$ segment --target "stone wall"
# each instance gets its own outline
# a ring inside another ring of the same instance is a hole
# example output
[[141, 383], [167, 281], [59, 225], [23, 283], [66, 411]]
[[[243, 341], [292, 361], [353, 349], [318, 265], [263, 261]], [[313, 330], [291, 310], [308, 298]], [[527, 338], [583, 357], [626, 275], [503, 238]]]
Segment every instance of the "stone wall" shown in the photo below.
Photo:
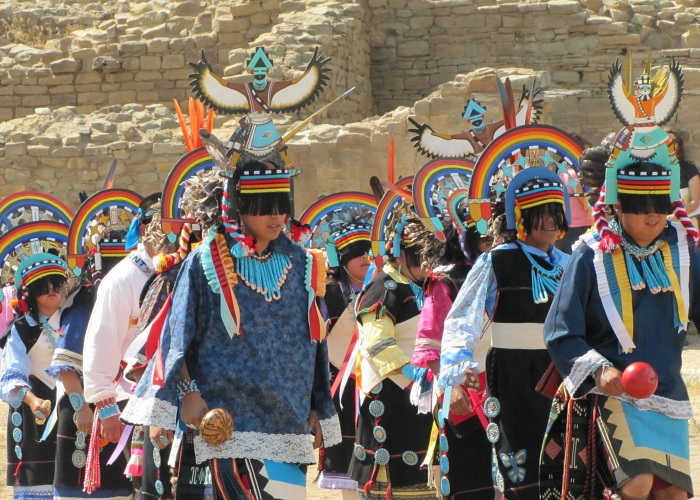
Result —
[[[373, 108], [369, 78], [369, 47], [363, 19], [367, 13], [356, 4], [343, 5], [333, 9], [322, 6], [310, 9], [305, 2], [270, 0], [204, 2], [189, 0], [170, 3], [158, 8], [158, 2], [135, 2], [88, 4], [85, 9], [99, 9], [86, 17], [94, 22], [94, 28], [76, 29], [66, 36], [54, 34], [42, 49], [14, 43], [0, 48], [0, 120], [25, 117], [39, 107], [76, 106], [80, 113], [86, 114], [108, 105], [163, 103], [170, 107], [173, 99], [184, 100], [189, 94], [188, 76], [192, 71], [188, 63], [198, 61], [203, 50], [215, 70], [228, 77], [246, 76], [245, 62], [256, 45], [268, 47], [276, 65], [270, 76], [274, 79], [294, 76], [303, 70], [316, 46], [324, 56], [333, 56], [330, 66], [334, 77], [320, 101], [326, 102], [353, 85], [358, 87], [358, 92], [328, 114], [339, 123], [349, 114], [367, 116]], [[29, 17], [23, 15], [28, 12], [17, 5], [14, 12], [9, 8], [0, 11], [10, 23], [26, 18], [52, 33], [48, 26], [54, 26], [66, 9], [45, 8]], [[306, 109], [295, 116], [304, 117], [314, 110]]]
[[[290, 78], [303, 70], [316, 46], [324, 56], [332, 56], [330, 84], [315, 103], [294, 115], [274, 117], [282, 132], [353, 85], [357, 90], [318, 117], [290, 143], [290, 153], [304, 173], [295, 183], [297, 209], [303, 208], [320, 195], [347, 189], [368, 190], [367, 180], [372, 174], [385, 178], [389, 137], [395, 137], [397, 174], [410, 175], [428, 160], [411, 146], [407, 118], [411, 115], [445, 133], [456, 133], [469, 128], [460, 115], [466, 101], [473, 96], [488, 107], [487, 119], [498, 120], [501, 114], [495, 78], [510, 76], [516, 89], [536, 78], [545, 92], [544, 122], [584, 135], [594, 142], [621, 126], [609, 108], [605, 83], [611, 62], [629, 45], [635, 53], [635, 76], [649, 53], [656, 65], [674, 56], [684, 66], [686, 93], [672, 124], [688, 132], [690, 157], [694, 156], [695, 111], [700, 102], [700, 45], [696, 1], [636, 0], [629, 1], [595, 0], [514, 3], [495, 0], [368, 0], [357, 3], [314, 0], [190, 0], [169, 3], [165, 0], [109, 1], [65, 0], [57, 7], [31, 7], [39, 2], [0, 2], [0, 21], [23, 16], [44, 27], [48, 42], [42, 48], [0, 43], [0, 120], [0, 196], [25, 188], [45, 191], [77, 208], [79, 191], [96, 192], [101, 186], [113, 159], [119, 160], [115, 185], [146, 194], [160, 189], [169, 169], [185, 151], [171, 101], [188, 97], [188, 62], [196, 61], [203, 48], [216, 70], [231, 79], [242, 79], [245, 62], [254, 46], [267, 46], [276, 65], [271, 78]], [[214, 127], [218, 136], [227, 137], [237, 125], [238, 117], [218, 116]]]
[[515, 66], [549, 71], [554, 87], [589, 89], [595, 93], [602, 93], [611, 61], [628, 47], [637, 52], [655, 50], [655, 57], [680, 56], [684, 62], [696, 67], [700, 61], [700, 50], [691, 50], [700, 46], [697, 2], [675, 2], [655, 0], [608, 1], [596, 0], [555, 0], [540, 3], [484, 0], [368, 0], [373, 17], [371, 37], [372, 55], [372, 85], [378, 113], [384, 113], [400, 105], [408, 106], [431, 93], [437, 85], [453, 80], [455, 74], [469, 72], [484, 66], [499, 68]]

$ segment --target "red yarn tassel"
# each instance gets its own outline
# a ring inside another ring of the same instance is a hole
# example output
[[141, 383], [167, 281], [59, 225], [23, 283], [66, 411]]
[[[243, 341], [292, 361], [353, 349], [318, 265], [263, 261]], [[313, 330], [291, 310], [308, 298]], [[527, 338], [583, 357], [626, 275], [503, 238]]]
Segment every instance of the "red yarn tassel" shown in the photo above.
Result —
[[375, 465], [371, 476], [369, 480], [365, 485], [364, 487], [364, 491], [365, 495], [369, 495], [370, 490], [372, 489], [375, 483], [376, 477], [378, 473], [379, 467], [379, 465]]
[[697, 244], [700, 238], [700, 234], [693, 224], [686, 211], [684, 205], [682, 201], [677, 201], [672, 204], [674, 210], [673, 214], [677, 219], [683, 226], [685, 230], [687, 235], [693, 239], [694, 244], [698, 245]]
[[389, 467], [387, 464], [386, 468], [387, 482], [387, 487], [385, 491], [385, 496], [386, 500], [391, 500], [391, 482], [389, 472]]
[[85, 468], [84, 491], [89, 494], [101, 487], [101, 478], [99, 457], [100, 451], [100, 443], [101, 421], [99, 417], [99, 412], [95, 411], [87, 459]]

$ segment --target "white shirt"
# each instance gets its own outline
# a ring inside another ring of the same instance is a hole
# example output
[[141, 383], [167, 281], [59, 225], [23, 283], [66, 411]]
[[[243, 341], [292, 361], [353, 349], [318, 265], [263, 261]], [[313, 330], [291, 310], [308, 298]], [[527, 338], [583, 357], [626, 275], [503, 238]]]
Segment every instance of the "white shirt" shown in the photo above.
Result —
[[114, 381], [118, 374], [122, 358], [135, 336], [137, 323], [139, 316], [139, 297], [146, 282], [153, 273], [154, 266], [152, 261], [140, 243], [138, 248], [116, 265], [105, 277], [100, 284], [85, 336], [83, 355], [84, 394], [87, 401], [92, 403], [115, 396], [118, 400], [128, 399], [130, 384], [123, 380], [116, 385]]

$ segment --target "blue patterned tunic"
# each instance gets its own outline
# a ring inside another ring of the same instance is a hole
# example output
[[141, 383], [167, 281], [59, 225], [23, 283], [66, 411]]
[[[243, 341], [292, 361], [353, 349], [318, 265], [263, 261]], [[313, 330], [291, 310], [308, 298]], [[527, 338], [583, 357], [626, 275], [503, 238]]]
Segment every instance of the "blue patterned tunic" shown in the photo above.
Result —
[[240, 309], [242, 335], [230, 338], [220, 317], [220, 295], [211, 291], [202, 264], [202, 247], [195, 249], [184, 262], [175, 285], [172, 305], [161, 339], [164, 367], [164, 387], [151, 385], [155, 362], [150, 363], [121, 419], [131, 423], [175, 429], [178, 399], [176, 389], [182, 363], [186, 359], [190, 375], [195, 380], [209, 408], [225, 408], [234, 417], [234, 435], [229, 441], [215, 448], [198, 437], [194, 439], [197, 462], [212, 458], [248, 458], [296, 463], [311, 463], [315, 462], [307, 420], [312, 409], [317, 411], [323, 429], [325, 446], [331, 446], [340, 442], [341, 436], [337, 417], [330, 394], [327, 350], [325, 342], [320, 344], [311, 341], [308, 319], [309, 292], [306, 278], [312, 274], [306, 252], [283, 235], [270, 244], [272, 251], [287, 253], [292, 265], [281, 288], [281, 300], [266, 302], [262, 295], [239, 281], [234, 290]]

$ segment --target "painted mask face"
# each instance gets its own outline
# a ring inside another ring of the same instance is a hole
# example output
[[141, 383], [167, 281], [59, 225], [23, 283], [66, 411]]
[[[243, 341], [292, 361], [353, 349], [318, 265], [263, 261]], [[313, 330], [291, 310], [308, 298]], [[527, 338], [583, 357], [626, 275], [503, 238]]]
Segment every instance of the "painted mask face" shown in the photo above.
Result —
[[642, 84], [638, 84], [635, 86], [636, 90], [635, 91], [635, 95], [638, 97], [646, 97], [650, 96], [652, 89], [652, 88], [651, 84], [648, 84], [644, 83]]
[[483, 115], [479, 115], [475, 117], [474, 117], [469, 120], [472, 125], [475, 132], [483, 132], [485, 129], [485, 124], [483, 120]]

